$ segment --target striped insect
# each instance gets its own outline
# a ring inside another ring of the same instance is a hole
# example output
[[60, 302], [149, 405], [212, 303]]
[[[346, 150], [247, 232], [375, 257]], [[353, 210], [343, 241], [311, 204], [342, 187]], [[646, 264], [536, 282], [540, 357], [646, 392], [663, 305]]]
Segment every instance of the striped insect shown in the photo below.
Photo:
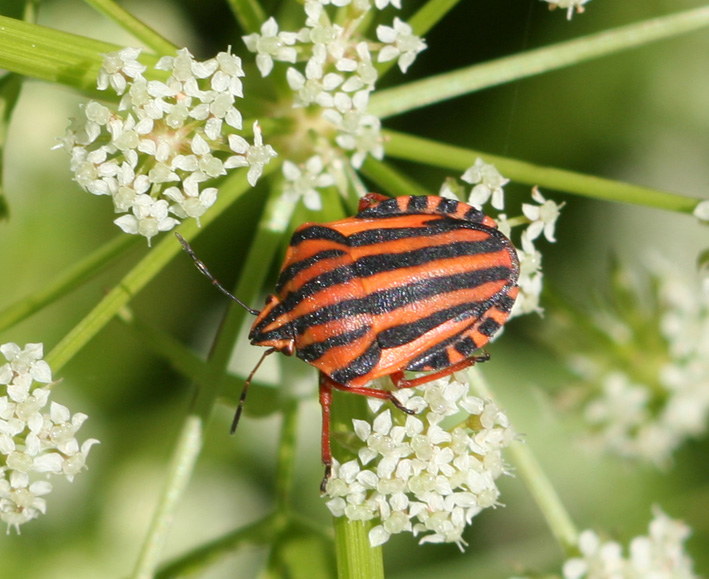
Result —
[[[273, 352], [295, 355], [320, 370], [319, 395], [322, 408], [322, 461], [325, 467], [322, 491], [331, 473], [330, 410], [333, 389], [388, 400], [405, 412], [411, 412], [400, 404], [392, 392], [371, 387], [369, 382], [389, 375], [396, 389], [415, 387], [489, 359], [481, 349], [507, 320], [518, 292], [519, 263], [514, 245], [498, 230], [496, 222], [468, 204], [436, 196], [413, 196], [390, 198], [372, 192], [361, 199], [357, 216], [325, 224], [304, 223], [294, 233], [273, 295], [269, 295], [261, 312], [249, 308], [220, 285], [181, 237], [181, 241], [199, 268], [218, 288], [256, 316], [249, 337], [252, 344], [269, 348], [261, 359]], [[249, 383], [258, 365], [247, 379], [236, 413], [232, 431], [237, 425]], [[431, 372], [418, 378], [406, 379], [404, 371]]]

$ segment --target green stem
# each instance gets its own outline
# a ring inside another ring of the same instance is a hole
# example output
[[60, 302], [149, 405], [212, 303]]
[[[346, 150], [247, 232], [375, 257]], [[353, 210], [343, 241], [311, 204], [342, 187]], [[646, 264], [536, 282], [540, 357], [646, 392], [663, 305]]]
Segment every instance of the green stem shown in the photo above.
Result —
[[154, 30], [136, 18], [112, 0], [84, 0], [85, 3], [91, 6], [118, 24], [124, 29], [153, 50], [155, 53], [163, 55], [167, 54], [170, 55], [174, 54], [177, 47]]
[[155, 575], [155, 579], [163, 579], [188, 576], [191, 574], [195, 576], [200, 572], [219, 561], [231, 555], [241, 546], [250, 544], [255, 545], [270, 545], [283, 530], [288, 522], [285, 518], [274, 513], [256, 522], [237, 530], [184, 554], [179, 558], [168, 563], [161, 567]]
[[139, 237], [120, 234], [113, 239], [65, 271], [57, 278], [44, 285], [41, 289], [9, 306], [0, 312], [0, 331], [5, 329], [17, 323], [42, 309], [46, 305], [55, 301], [83, 283], [114, 262], [114, 260], [122, 256], [132, 247], [145, 240]]
[[[234, 293], [247, 303], [251, 303], [262, 287], [294, 208], [294, 203], [281, 196], [281, 187], [274, 186], [271, 191], [254, 239], [252, 243]], [[220, 387], [240, 329], [246, 316], [246, 311], [235, 303], [230, 309], [220, 328], [218, 337], [213, 346], [208, 363], [207, 374], [214, 377], [206, 383], [202, 383], [193, 404], [193, 411], [206, 418], [211, 412], [215, 401], [220, 392]]]
[[[181, 246], [172, 235], [166, 235], [121, 281], [118, 285], [105, 296], [81, 322], [75, 326], [45, 358], [56, 373], [112, 319], [114, 315], [150, 282], [175, 255], [181, 251]], [[201, 218], [201, 223], [205, 227], [215, 219], [235, 200], [250, 187], [246, 180], [246, 173], [244, 170], [225, 182], [220, 189], [220, 199], [214, 207]], [[194, 220], [180, 226], [179, 230], [185, 239], [190, 240], [198, 234], [199, 228]], [[270, 172], [278, 167], [279, 163], [271, 163], [264, 172]]]
[[375, 92], [370, 98], [368, 112], [381, 118], [389, 117], [493, 86], [543, 73], [625, 50], [706, 27], [709, 23], [709, 7], [703, 7], [630, 25], [547, 47], [438, 75], [392, 88]]
[[[515, 465], [520, 476], [524, 481], [544, 516], [553, 534], [566, 553], [572, 552], [577, 545], [578, 532], [568, 512], [564, 506], [559, 496], [534, 455], [529, 444], [519, 441], [509, 446], [508, 452], [513, 456]], [[469, 375], [471, 385], [480, 396], [494, 401], [494, 397], [485, 378], [479, 368], [471, 368]]]
[[[0, 68], [30, 77], [54, 83], [58, 83], [101, 95], [96, 89], [96, 79], [103, 61], [102, 54], [120, 50], [121, 46], [100, 41], [5, 17], [0, 15]], [[158, 61], [156, 56], [143, 53], [140, 60], [145, 64], [151, 65]], [[104, 92], [101, 98], [107, 98]]]
[[384, 577], [384, 571], [381, 547], [371, 547], [369, 543], [368, 534], [373, 525], [371, 521], [351, 521], [344, 517], [338, 517], [334, 519], [335, 535], [335, 542], [338, 572], [338, 579], [379, 579]]
[[263, 9], [257, 0], [228, 0], [228, 3], [237, 20], [244, 31], [247, 34], [259, 31], [261, 26], [267, 18]]
[[185, 420], [167, 475], [167, 483], [161, 495], [156, 512], [148, 532], [147, 539], [143, 544], [133, 575], [133, 579], [149, 579], [153, 577], [177, 509], [180, 504], [203, 444], [204, 421], [200, 416], [191, 415]]
[[684, 213], [691, 213], [701, 200], [683, 195], [662, 191], [551, 167], [540, 166], [525, 162], [446, 144], [393, 131], [387, 130], [382, 133], [388, 139], [387, 156], [463, 172], [479, 157], [488, 163], [494, 164], [502, 174], [516, 182], [546, 188], [596, 199], [628, 203]]
[[362, 173], [380, 187], [382, 191], [386, 191], [394, 195], [427, 195], [431, 193], [418, 182], [414, 180], [406, 174], [396, 169], [390, 164], [377, 160], [372, 157], [367, 157], [361, 169]]
[[280, 442], [278, 449], [278, 469], [276, 475], [276, 510], [285, 514], [291, 508], [290, 499], [293, 482], [296, 452], [296, 445], [298, 418], [298, 403], [294, 400], [290, 400], [283, 408]]
[[[239, 307], [234, 307], [228, 313], [213, 346], [206, 369], [207, 379], [198, 385], [190, 414], [186, 417], [173, 461], [179, 468], [170, 469], [162, 496], [136, 567], [135, 579], [152, 577], [181, 497], [185, 489], [202, 445], [201, 436], [193, 446], [184, 441], [197, 427], [200, 433], [210, 417], [232, 352], [245, 311]], [[287, 226], [290, 213], [284, 215], [279, 188], [274, 188], [270, 196], [235, 292], [246, 299], [259, 290], [278, 245], [271, 240]]]

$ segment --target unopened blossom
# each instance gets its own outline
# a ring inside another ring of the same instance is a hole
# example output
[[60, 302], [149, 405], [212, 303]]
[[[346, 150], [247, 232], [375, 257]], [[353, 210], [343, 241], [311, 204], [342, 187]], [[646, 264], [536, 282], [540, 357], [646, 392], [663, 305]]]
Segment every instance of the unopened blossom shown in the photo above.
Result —
[[574, 11], [579, 14], [585, 11], [584, 5], [591, 0], [541, 0], [548, 3], [551, 9], [561, 8], [562, 9], [567, 9], [567, 19], [571, 21]]
[[[14, 342], [0, 345], [0, 352], [7, 362], [0, 366], [0, 519], [19, 532], [19, 526], [45, 513], [47, 508], [45, 497], [52, 489], [48, 476], [63, 476], [70, 481], [84, 468], [87, 455], [97, 440], [89, 439], [80, 444], [74, 436], [88, 417], [81, 413], [71, 414], [68, 408], [55, 402], [49, 402], [50, 390], [48, 386], [52, 380], [50, 367], [43, 359], [43, 344], [33, 343], [21, 348]], [[44, 409], [49, 404], [49, 410]]]
[[603, 540], [597, 533], [591, 530], [585, 530], [579, 535], [578, 546], [581, 555], [565, 561], [562, 570], [564, 579], [647, 579], [695, 579], [692, 560], [686, 552], [684, 544], [690, 533], [690, 529], [683, 522], [672, 519], [655, 506], [653, 510], [654, 518], [650, 523], [647, 535], [635, 537], [630, 542], [626, 556], [624, 547], [616, 541]]
[[477, 158], [473, 166], [469, 167], [464, 173], [461, 179], [466, 182], [474, 185], [469, 196], [468, 202], [477, 208], [480, 208], [492, 198], [491, 206], [496, 209], [501, 211], [504, 207], [504, 194], [503, 187], [510, 181], [501, 175], [494, 165], [486, 163], [481, 159]]
[[[500, 451], [514, 439], [514, 434], [504, 413], [491, 402], [469, 395], [467, 382], [449, 376], [418, 388], [397, 391], [397, 397], [404, 406], [415, 411], [417, 415], [407, 415], [398, 410], [388, 408], [379, 400], [367, 401], [376, 414], [371, 421], [353, 420], [353, 426], [358, 446], [358, 458], [343, 464], [335, 463], [332, 476], [327, 485], [328, 506], [334, 516], [344, 516], [351, 520], [372, 520], [376, 522], [369, 535], [370, 544], [377, 546], [387, 541], [391, 535], [407, 531], [420, 538], [420, 542], [454, 542], [461, 548], [465, 545], [462, 535], [465, 528], [481, 510], [498, 504], [499, 492], [495, 480], [507, 471]], [[462, 413], [468, 415], [455, 426], [443, 427], [444, 418]]]
[[[146, 70], [137, 60], [140, 50], [124, 49], [106, 56], [99, 77], [99, 88], [111, 88], [123, 98], [116, 109], [91, 101], [82, 107], [83, 118], [73, 121], [61, 143], [71, 156], [71, 168], [79, 185], [92, 194], [111, 196], [115, 212], [126, 214], [113, 221], [125, 232], [151, 238], [176, 226], [184, 218], [198, 218], [216, 202], [217, 188], [208, 186], [207, 181], [221, 177], [233, 168], [248, 167], [248, 183], [254, 185], [275, 153], [270, 145], [264, 145], [260, 131], [255, 131], [253, 145], [237, 133], [242, 129], [242, 116], [234, 103], [243, 96], [241, 59], [227, 51], [205, 61], [196, 61], [186, 48], [178, 50], [175, 56], [163, 56], [154, 67], [169, 74], [165, 81], [148, 80], [141, 74]], [[239, 138], [239, 160], [234, 160], [232, 143], [234, 138]]]

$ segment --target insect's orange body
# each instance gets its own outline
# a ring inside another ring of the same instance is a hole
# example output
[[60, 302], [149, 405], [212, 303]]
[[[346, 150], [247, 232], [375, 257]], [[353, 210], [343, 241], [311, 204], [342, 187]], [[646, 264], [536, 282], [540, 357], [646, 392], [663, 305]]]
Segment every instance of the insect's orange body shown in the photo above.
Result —
[[[320, 399], [323, 409], [323, 461], [326, 466], [326, 481], [330, 471], [329, 414], [332, 388], [390, 400], [401, 408], [392, 393], [367, 386], [374, 379], [390, 376], [398, 389], [417, 386], [452, 373], [488, 357], [476, 354], [506, 321], [518, 293], [519, 262], [513, 245], [497, 228], [496, 222], [468, 204], [436, 196], [388, 198], [372, 192], [361, 200], [358, 215], [328, 224], [304, 224], [294, 232], [275, 291], [257, 317], [250, 332], [251, 343], [299, 357], [320, 370]], [[404, 379], [404, 371], [432, 372], [412, 380]]]

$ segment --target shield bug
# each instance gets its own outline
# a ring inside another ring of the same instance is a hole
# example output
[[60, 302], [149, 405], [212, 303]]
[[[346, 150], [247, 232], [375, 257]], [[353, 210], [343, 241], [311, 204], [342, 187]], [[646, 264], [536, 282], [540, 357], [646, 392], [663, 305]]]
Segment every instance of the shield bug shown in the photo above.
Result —
[[[390, 198], [372, 192], [361, 199], [357, 216], [325, 224], [304, 223], [294, 232], [274, 291], [260, 312], [247, 307], [219, 284], [180, 236], [181, 242], [198, 267], [219, 289], [256, 316], [249, 337], [252, 344], [269, 348], [263, 355], [278, 352], [299, 357], [320, 371], [319, 387], [323, 421], [322, 433], [323, 491], [331, 470], [330, 408], [333, 389], [389, 400], [403, 411], [410, 412], [399, 403], [392, 392], [368, 386], [371, 381], [389, 375], [396, 389], [416, 387], [488, 359], [480, 350], [507, 320], [518, 292], [519, 263], [514, 245], [498, 230], [496, 222], [468, 204], [436, 196], [409, 196]], [[246, 380], [232, 429], [236, 427], [249, 383], [258, 365]], [[407, 380], [404, 371], [430, 372], [422, 376]]]

